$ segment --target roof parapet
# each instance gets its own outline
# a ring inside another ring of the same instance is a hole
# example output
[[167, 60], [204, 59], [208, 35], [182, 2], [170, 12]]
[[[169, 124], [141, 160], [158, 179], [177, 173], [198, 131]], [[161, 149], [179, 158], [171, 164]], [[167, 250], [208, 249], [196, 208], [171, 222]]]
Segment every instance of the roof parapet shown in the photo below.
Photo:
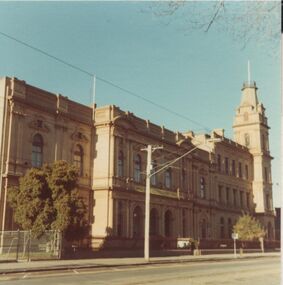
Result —
[[217, 129], [213, 129], [211, 133], [211, 138], [217, 138], [219, 137], [224, 138], [224, 131], [225, 133], [224, 129], [219, 128]]

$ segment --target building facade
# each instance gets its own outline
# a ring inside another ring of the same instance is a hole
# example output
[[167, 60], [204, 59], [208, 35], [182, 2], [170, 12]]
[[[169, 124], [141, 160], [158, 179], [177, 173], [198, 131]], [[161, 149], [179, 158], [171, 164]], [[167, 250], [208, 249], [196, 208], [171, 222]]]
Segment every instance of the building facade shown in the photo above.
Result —
[[[0, 215], [1, 229], [15, 229], [12, 212], [6, 201], [9, 186], [17, 184], [19, 179], [29, 167], [40, 167], [43, 163], [61, 159], [77, 165], [80, 174], [79, 183], [79, 190], [88, 207], [88, 218], [91, 228], [89, 245], [95, 249], [103, 246], [118, 247], [130, 247], [141, 246], [144, 232], [146, 152], [142, 150], [148, 145], [162, 145], [164, 148], [154, 151], [152, 159], [152, 168], [155, 170], [192, 149], [196, 149], [163, 171], [151, 177], [150, 236], [167, 239], [190, 238], [205, 240], [218, 240], [231, 239], [232, 228], [241, 213], [249, 213], [256, 216], [267, 230], [267, 239], [274, 240], [274, 215], [272, 201], [271, 160], [268, 144], [268, 126], [263, 105], [258, 103], [256, 83], [243, 84], [242, 99], [234, 120], [234, 141], [225, 138], [223, 129], [215, 129], [209, 134], [180, 133], [172, 131], [135, 116], [133, 113], [123, 111], [113, 105], [96, 108], [84, 106], [58, 94], [53, 94], [30, 85], [15, 78], [5, 78], [0, 80], [0, 106], [1, 110], [0, 127], [1, 170]], [[220, 139], [217, 143], [215, 138]]]
[[276, 240], [280, 241], [281, 239], [281, 208], [275, 208], [275, 240]]

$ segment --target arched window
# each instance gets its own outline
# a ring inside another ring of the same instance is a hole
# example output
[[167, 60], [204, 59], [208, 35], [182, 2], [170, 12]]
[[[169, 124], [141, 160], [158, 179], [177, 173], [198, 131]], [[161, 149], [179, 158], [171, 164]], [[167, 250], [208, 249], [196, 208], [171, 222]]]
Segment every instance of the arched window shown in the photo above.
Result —
[[186, 210], [184, 209], [182, 209], [182, 227], [183, 237], [186, 237], [187, 235], [187, 225]]
[[268, 222], [267, 233], [268, 239], [271, 240], [273, 239], [273, 228], [271, 222]]
[[119, 177], [123, 177], [124, 175], [124, 155], [122, 151], [119, 151], [118, 160], [118, 175]]
[[269, 210], [271, 209], [270, 200], [270, 195], [268, 194], [266, 194], [266, 209]]
[[265, 136], [263, 133], [261, 138], [262, 142], [262, 150], [266, 150], [266, 141]]
[[167, 210], [165, 213], [165, 220], [164, 218], [165, 224], [165, 228], [164, 226], [165, 232], [165, 236], [167, 237], [171, 237], [173, 233], [172, 227], [173, 225], [173, 219], [172, 214], [170, 210]]
[[134, 162], [134, 181], [139, 182], [141, 182], [141, 157], [138, 153], [135, 157]]
[[205, 198], [205, 181], [204, 177], [201, 177], [200, 180], [200, 198]]
[[171, 168], [170, 168], [166, 170], [165, 173], [165, 187], [168, 188], [168, 189], [172, 187], [172, 172]]
[[222, 216], [220, 219], [220, 238], [223, 239], [225, 238], [225, 230], [224, 219]]
[[232, 226], [232, 222], [231, 218], [228, 218], [228, 237], [231, 238], [232, 236], [233, 229]]
[[41, 167], [43, 163], [43, 139], [41, 135], [39, 134], [35, 134], [32, 141], [32, 167]]
[[[158, 185], [157, 184], [157, 175], [153, 175], [152, 177], [151, 175], [151, 184], [154, 186]], [[152, 172], [156, 172], [157, 164], [156, 160], [154, 160], [152, 164]]]
[[82, 176], [83, 174], [83, 149], [80, 145], [76, 145], [74, 150], [73, 161], [74, 165], [76, 166], [79, 172], [79, 175]]
[[150, 235], [157, 235], [159, 234], [158, 225], [159, 227], [158, 218], [158, 212], [154, 207], [152, 210], [151, 208], [150, 215]]
[[123, 206], [121, 201], [118, 202], [117, 217], [117, 236], [121, 237], [122, 235], [123, 237], [123, 223], [124, 225], [123, 220]]
[[265, 143], [266, 151], [269, 151], [269, 144], [268, 137], [268, 133], [266, 133], [265, 138]]
[[207, 237], [207, 224], [205, 219], [202, 219], [201, 223], [200, 224], [200, 235], [202, 239], [206, 239]]
[[138, 206], [136, 206], [133, 212], [133, 237], [141, 237], [142, 235], [142, 225], [143, 221], [142, 216], [142, 211], [140, 207]]
[[245, 146], [248, 147], [250, 146], [250, 138], [249, 134], [245, 133], [247, 134], [244, 134], [244, 136]]
[[182, 186], [183, 190], [185, 190], [187, 185], [186, 180], [186, 170], [184, 169], [182, 169], [182, 175], [181, 173], [182, 177]]

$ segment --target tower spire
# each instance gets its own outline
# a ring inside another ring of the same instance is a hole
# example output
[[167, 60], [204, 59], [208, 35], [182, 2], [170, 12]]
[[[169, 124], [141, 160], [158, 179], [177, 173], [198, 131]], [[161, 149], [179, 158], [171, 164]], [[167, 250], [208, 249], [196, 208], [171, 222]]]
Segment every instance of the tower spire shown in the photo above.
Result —
[[95, 119], [95, 115], [96, 103], [96, 76], [94, 73], [93, 77], [92, 88], [92, 100], [93, 116], [93, 120]]
[[251, 78], [250, 65], [250, 60], [248, 60], [248, 83], [250, 86], [251, 82]]

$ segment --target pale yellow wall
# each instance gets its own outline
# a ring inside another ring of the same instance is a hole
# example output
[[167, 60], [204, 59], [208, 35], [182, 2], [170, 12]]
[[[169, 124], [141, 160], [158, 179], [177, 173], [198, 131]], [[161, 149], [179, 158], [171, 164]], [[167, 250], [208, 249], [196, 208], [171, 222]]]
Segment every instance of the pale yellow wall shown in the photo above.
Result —
[[[268, 132], [267, 119], [265, 116], [264, 107], [260, 104], [258, 102], [257, 96], [255, 88], [244, 88], [243, 91], [242, 98], [240, 106], [237, 110], [233, 127], [235, 140], [239, 143], [245, 145], [245, 134], [250, 134], [250, 144], [248, 147], [254, 158], [254, 166], [253, 164], [254, 174], [253, 189], [256, 206], [256, 213], [263, 213], [267, 211], [265, 199], [266, 199], [266, 193], [270, 195], [271, 204], [272, 206], [271, 169], [271, 158], [269, 154]], [[266, 166], [269, 178], [269, 181], [265, 181], [265, 168]], [[264, 143], [262, 137], [263, 133], [265, 137]], [[263, 147], [265, 143], [266, 148]]]
[[[251, 213], [265, 211], [266, 196], [262, 194], [268, 193], [272, 201], [271, 181], [264, 181], [264, 166], [270, 171], [271, 167], [270, 159], [264, 159], [260, 151], [261, 145], [261, 137], [260, 133], [264, 132], [268, 141], [268, 130], [255, 122], [267, 122], [266, 117], [258, 114], [248, 105], [238, 109], [234, 125], [236, 143], [224, 137], [224, 129], [215, 130], [209, 135], [194, 135], [191, 131], [183, 134], [174, 132], [137, 117], [133, 113], [123, 111], [114, 105], [97, 108], [92, 122], [92, 109], [76, 103], [61, 95], [55, 95], [28, 85], [24, 81], [8, 80], [9, 91], [14, 99], [12, 116], [11, 141], [7, 143], [8, 135], [5, 131], [6, 144], [10, 146], [9, 171], [15, 177], [22, 175], [31, 165], [31, 146], [33, 135], [38, 132], [43, 136], [44, 142], [43, 154], [44, 162], [51, 162], [57, 159], [64, 159], [71, 163], [73, 159], [73, 151], [76, 144], [80, 144], [84, 151], [84, 163], [83, 176], [79, 179], [81, 194], [89, 204], [89, 218], [94, 220], [91, 232], [93, 239], [92, 246], [100, 247], [106, 235], [117, 235], [117, 212], [119, 201], [123, 206], [123, 237], [133, 238], [133, 211], [137, 205], [142, 209], [142, 219], [144, 219], [144, 209], [146, 154], [142, 149], [149, 144], [162, 145], [163, 149], [154, 152], [152, 158], [162, 164], [180, 156], [197, 145], [200, 147], [172, 166], [172, 189], [166, 189], [164, 182], [164, 171], [157, 175], [157, 185], [151, 186], [151, 209], [155, 208], [158, 212], [158, 234], [165, 235], [165, 211], [170, 210], [173, 216], [172, 229], [173, 237], [200, 237], [200, 222], [206, 218], [208, 238], [220, 239], [220, 218], [225, 217], [225, 238], [229, 238], [228, 233], [228, 218], [231, 218], [233, 225], [242, 212]], [[134, 182], [134, 157], [137, 153], [142, 156], [142, 178], [140, 183]], [[124, 154], [124, 177], [118, 177], [118, 154], [121, 149]], [[205, 198], [200, 197], [200, 178], [205, 177]], [[250, 133], [250, 149], [243, 146], [245, 133]], [[230, 166], [228, 175], [224, 171], [224, 157], [228, 157]], [[222, 164], [222, 172], [217, 169], [217, 154], [221, 154]], [[238, 162], [242, 162], [243, 179], [238, 176]], [[38, 119], [43, 120], [43, 128], [37, 128], [33, 123]], [[223, 188], [223, 201], [219, 201], [218, 190], [220, 184]], [[207, 138], [222, 137], [222, 142], [208, 142]], [[249, 119], [254, 124], [246, 124], [244, 113], [250, 111]], [[237, 191], [237, 205], [233, 206], [233, 188]], [[236, 164], [236, 176], [232, 176], [232, 159]], [[250, 207], [246, 207], [246, 193], [250, 194]], [[240, 192], [243, 192], [243, 206], [239, 204]], [[245, 165], [248, 165], [249, 177], [245, 178]], [[272, 221], [272, 216], [264, 217], [263, 222]], [[229, 188], [229, 202], [226, 201], [226, 188]], [[184, 216], [186, 221], [185, 232], [183, 234], [183, 220]], [[83, 139], [75, 136], [79, 132], [83, 134]], [[259, 105], [259, 112], [264, 113], [263, 107]], [[185, 171], [185, 183], [182, 177], [182, 171]], [[255, 210], [254, 200], [258, 206]], [[249, 93], [250, 98], [255, 94]]]
[[5, 112], [6, 98], [6, 91], [5, 93], [6, 85], [6, 78], [0, 78], [0, 159], [1, 166], [0, 164], [0, 171], [2, 167], [1, 159], [2, 161], [2, 156], [1, 151], [2, 153], [2, 148], [4, 141], [5, 134], [3, 133], [4, 131], [4, 125], [5, 121], [4, 120]]
[[[79, 185], [81, 193], [87, 204], [93, 204], [90, 200], [90, 171], [92, 131], [91, 124], [87, 123], [87, 119], [84, 114], [80, 122], [79, 113], [86, 113], [86, 107], [79, 104], [73, 104], [62, 114], [57, 107], [60, 103], [61, 97], [28, 85], [23, 81], [7, 78], [6, 85], [10, 98], [7, 102], [7, 106], [9, 111], [5, 123], [7, 127], [2, 137], [6, 139], [5, 144], [7, 147], [3, 156], [5, 159], [8, 155], [7, 163], [8, 169], [10, 176], [8, 184], [6, 184], [5, 189], [10, 185], [17, 183], [18, 178], [23, 175], [31, 167], [32, 141], [34, 134], [39, 133], [43, 138], [43, 163], [50, 163], [57, 159], [63, 159], [71, 163], [73, 162], [73, 152], [75, 144], [80, 144], [83, 148], [84, 153], [83, 158], [83, 176], [79, 178]], [[83, 134], [83, 139], [78, 139], [74, 134], [79, 131]], [[42, 120], [42, 128], [36, 125], [37, 120]], [[11, 134], [9, 134], [9, 125], [11, 121]], [[74, 120], [74, 112], [79, 119]], [[88, 217], [92, 217], [91, 208]], [[3, 87], [0, 93], [3, 97]], [[3, 206], [1, 211], [3, 215]], [[68, 99], [65, 104], [68, 104]]]

